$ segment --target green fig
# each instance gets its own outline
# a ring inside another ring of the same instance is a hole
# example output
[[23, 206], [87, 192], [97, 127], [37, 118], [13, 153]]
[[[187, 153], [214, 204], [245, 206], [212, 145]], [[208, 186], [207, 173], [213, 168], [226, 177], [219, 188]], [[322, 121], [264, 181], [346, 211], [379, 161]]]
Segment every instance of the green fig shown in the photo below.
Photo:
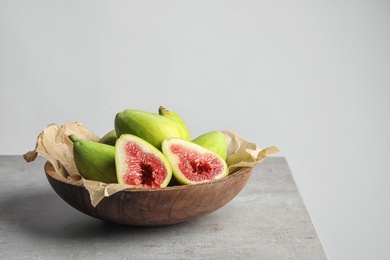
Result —
[[228, 175], [227, 165], [224, 159], [212, 151], [192, 142], [177, 138], [171, 138], [163, 140], [162, 149], [163, 153], [171, 165], [174, 177], [180, 184], [193, 184], [200, 183], [222, 178]]
[[210, 131], [199, 136], [192, 140], [193, 143], [195, 143], [216, 153], [222, 158], [226, 161], [227, 151], [227, 144], [225, 136], [221, 131]]
[[78, 139], [76, 135], [73, 134], [68, 136], [73, 143], [73, 154], [75, 163], [80, 175], [86, 179], [91, 180], [98, 181], [106, 183], [117, 183], [116, 175], [115, 158], [115, 147], [110, 145], [100, 143], [92, 141]]
[[114, 128], [113, 130], [112, 130], [104, 135], [104, 136], [100, 138], [99, 143], [107, 144], [112, 146], [116, 146], [115, 145], [117, 138], [116, 132]]
[[115, 155], [117, 174], [118, 183], [147, 188], [159, 188], [166, 187], [169, 183], [172, 177], [172, 170], [170, 164], [160, 150], [144, 140], [136, 136], [128, 134], [122, 134], [118, 139], [116, 143], [116, 153]]
[[116, 134], [119, 138], [123, 134], [131, 134], [140, 137], [154, 146], [161, 151], [161, 144], [164, 139], [172, 137], [182, 138], [186, 138], [186, 137], [180, 124], [166, 117], [153, 113], [145, 111], [132, 109], [127, 109], [123, 111], [116, 114], [115, 119], [115, 126]]
[[191, 140], [190, 134], [187, 126], [181, 116], [175, 112], [171, 110], [169, 110], [162, 106], [160, 106], [158, 112], [160, 113], [158, 114], [168, 118], [169, 118], [181, 125], [181, 126], [183, 133], [183, 139], [187, 140]]

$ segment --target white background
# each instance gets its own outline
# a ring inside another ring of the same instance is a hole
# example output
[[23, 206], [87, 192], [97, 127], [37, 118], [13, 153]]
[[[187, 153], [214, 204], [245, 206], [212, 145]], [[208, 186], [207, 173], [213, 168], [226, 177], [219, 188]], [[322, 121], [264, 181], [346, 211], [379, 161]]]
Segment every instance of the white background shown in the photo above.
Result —
[[160, 104], [176, 111], [186, 120], [193, 137], [213, 129], [230, 129], [262, 147], [276, 145], [282, 151], [277, 155], [286, 157], [315, 226], [330, 259], [390, 259], [390, 193], [389, 140], [390, 36], [390, 5], [388, 1], [369, 0], [347, 1], [144, 1], [16, 1], [0, 0], [0, 155], [19, 155], [34, 148], [37, 135], [50, 123], [62, 124], [79, 120], [98, 135], [102, 135], [112, 129], [114, 114], [126, 108], [136, 108], [156, 112]]

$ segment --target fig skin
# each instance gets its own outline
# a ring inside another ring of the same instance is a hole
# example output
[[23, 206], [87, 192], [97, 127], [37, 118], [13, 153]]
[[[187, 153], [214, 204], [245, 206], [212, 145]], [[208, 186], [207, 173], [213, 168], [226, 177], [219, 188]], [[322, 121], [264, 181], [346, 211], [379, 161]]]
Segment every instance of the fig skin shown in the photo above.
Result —
[[112, 130], [104, 135], [104, 136], [100, 138], [98, 142], [100, 143], [107, 144], [112, 146], [116, 146], [115, 145], [117, 138], [116, 132], [114, 128], [113, 130]]
[[127, 109], [123, 111], [116, 114], [114, 122], [116, 134], [119, 137], [124, 134], [131, 134], [137, 136], [146, 141], [154, 146], [161, 151], [161, 145], [163, 140], [167, 138], [175, 137], [180, 138], [186, 138], [185, 134], [180, 124], [166, 117], [153, 113], [145, 111], [133, 109]]
[[[168, 186], [172, 178], [172, 168], [168, 161], [160, 150], [144, 140], [134, 135], [128, 134], [122, 134], [117, 140], [115, 147], [116, 147], [115, 157], [118, 183], [123, 184], [127, 184], [133, 186], [148, 188], [162, 188]], [[133, 183], [126, 183], [126, 177], [135, 182]], [[158, 176], [157, 173], [163, 173], [167, 176]], [[126, 147], [129, 143], [133, 146], [130, 148]], [[149, 183], [142, 183], [146, 178]], [[126, 149], [135, 149], [131, 151]], [[157, 183], [160, 179], [161, 183]]]
[[117, 183], [115, 161], [115, 147], [110, 145], [100, 143], [92, 141], [78, 139], [76, 135], [73, 134], [68, 136], [73, 143], [73, 155], [76, 166], [80, 175], [84, 178], [88, 180], [92, 180], [107, 183]]
[[[224, 159], [214, 152], [195, 143], [183, 139], [175, 138], [164, 139], [162, 146], [163, 153], [171, 165], [174, 178], [181, 184], [188, 185], [211, 181], [212, 180], [224, 178], [228, 175], [227, 165]], [[173, 147], [179, 147], [180, 151], [172, 151]]]
[[192, 142], [197, 144], [214, 152], [219, 155], [219, 156], [225, 160], [226, 160], [227, 154], [227, 144], [225, 135], [220, 131], [210, 131], [199, 136], [192, 140]]
[[177, 113], [171, 110], [166, 109], [164, 106], [160, 106], [158, 112], [160, 113], [158, 114], [168, 118], [169, 118], [176, 122], [181, 126], [183, 134], [183, 139], [190, 141], [191, 139], [189, 131], [187, 126], [182, 117]]

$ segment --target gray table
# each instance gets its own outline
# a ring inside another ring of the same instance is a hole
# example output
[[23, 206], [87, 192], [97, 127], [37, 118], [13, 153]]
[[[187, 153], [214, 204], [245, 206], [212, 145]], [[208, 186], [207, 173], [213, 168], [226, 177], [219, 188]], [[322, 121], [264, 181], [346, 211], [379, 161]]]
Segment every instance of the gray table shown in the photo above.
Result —
[[326, 255], [297, 189], [285, 158], [281, 157], [270, 157], [256, 167], [248, 183], [238, 196], [222, 208], [206, 216], [184, 223], [167, 227], [147, 228], [124, 226], [108, 223], [83, 214], [68, 205], [51, 189], [43, 170], [44, 159], [40, 157], [32, 163], [26, 163], [21, 156], [0, 156], [0, 187], [1, 191], [0, 202], [0, 259], [317, 259], [327, 259]]

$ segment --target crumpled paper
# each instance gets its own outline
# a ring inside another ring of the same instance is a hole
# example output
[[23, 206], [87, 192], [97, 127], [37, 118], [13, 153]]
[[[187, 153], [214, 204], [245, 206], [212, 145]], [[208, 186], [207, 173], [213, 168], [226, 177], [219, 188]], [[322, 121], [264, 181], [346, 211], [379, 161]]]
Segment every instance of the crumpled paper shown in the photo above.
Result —
[[24, 154], [23, 157], [28, 162], [34, 161], [38, 154], [42, 156], [52, 164], [56, 172], [65, 178], [71, 177], [76, 180], [81, 178], [78, 172], [73, 157], [73, 142], [67, 137], [71, 134], [76, 134], [77, 138], [94, 141], [97, 141], [101, 138], [89, 130], [80, 122], [73, 122], [60, 126], [54, 123], [47, 126], [39, 135], [37, 139], [35, 149]]
[[[96, 181], [86, 180], [79, 174], [73, 158], [73, 142], [67, 137], [71, 134], [75, 134], [80, 139], [97, 141], [101, 138], [92, 132], [80, 122], [72, 122], [60, 126], [54, 123], [47, 126], [39, 135], [37, 139], [35, 149], [24, 154], [23, 157], [28, 162], [34, 161], [38, 154], [42, 156], [52, 164], [56, 173], [63, 178], [70, 179], [73, 181], [81, 183], [88, 191], [90, 195], [91, 203], [94, 207], [105, 197], [107, 197], [119, 191], [137, 188], [126, 184], [109, 184]], [[227, 140], [227, 157], [226, 161], [228, 166], [229, 173], [244, 167], [253, 167], [263, 161], [268, 155], [276, 153], [279, 151], [277, 147], [273, 146], [264, 149], [260, 149], [255, 143], [251, 143], [234, 132], [229, 130], [222, 130]]]

